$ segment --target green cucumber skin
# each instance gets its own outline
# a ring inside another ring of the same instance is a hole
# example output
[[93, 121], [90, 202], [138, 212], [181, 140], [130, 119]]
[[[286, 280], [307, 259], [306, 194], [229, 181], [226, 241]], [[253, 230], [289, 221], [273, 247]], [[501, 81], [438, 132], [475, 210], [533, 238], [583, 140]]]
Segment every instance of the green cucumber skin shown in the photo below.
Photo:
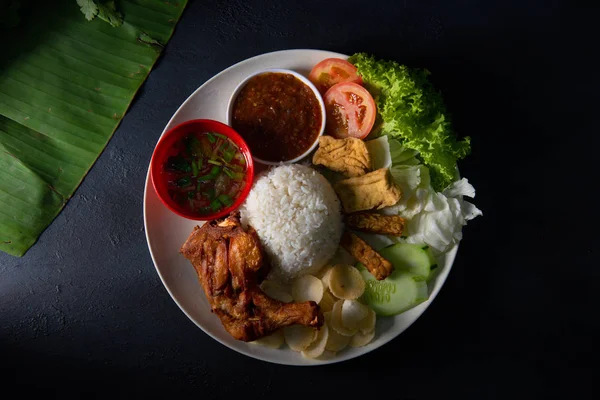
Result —
[[[415, 275], [408, 271], [398, 270], [394, 271], [391, 276], [381, 281], [377, 281], [363, 265], [359, 263], [356, 266], [361, 273], [366, 284], [365, 292], [361, 298], [362, 302], [368, 305], [376, 312], [377, 316], [392, 316], [400, 314], [420, 304], [428, 299], [428, 287], [426, 282], [423, 277]], [[407, 290], [413, 292], [407, 298], [405, 294]]]
[[422, 276], [425, 280], [429, 281], [433, 276], [431, 268], [436, 262], [428, 246], [419, 244], [397, 243], [384, 248], [379, 251], [384, 258], [391, 262], [395, 269], [399, 269], [408, 271], [416, 275]]

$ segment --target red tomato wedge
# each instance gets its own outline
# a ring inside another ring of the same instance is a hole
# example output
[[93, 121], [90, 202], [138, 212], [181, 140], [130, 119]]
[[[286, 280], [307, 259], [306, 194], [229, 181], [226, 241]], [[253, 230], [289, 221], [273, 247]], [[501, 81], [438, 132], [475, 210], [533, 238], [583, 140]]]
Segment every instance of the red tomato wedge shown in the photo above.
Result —
[[345, 82], [334, 85], [325, 93], [324, 98], [326, 109], [326, 133], [336, 138], [340, 139], [348, 137], [353, 137], [361, 139], [365, 138], [370, 132], [374, 124], [376, 116], [376, 105], [371, 95], [364, 87], [352, 82]]
[[315, 65], [309, 75], [309, 79], [323, 95], [329, 88], [338, 83], [345, 82], [353, 82], [358, 84], [362, 84], [362, 78], [358, 75], [356, 67], [347, 61], [339, 58], [328, 58]]

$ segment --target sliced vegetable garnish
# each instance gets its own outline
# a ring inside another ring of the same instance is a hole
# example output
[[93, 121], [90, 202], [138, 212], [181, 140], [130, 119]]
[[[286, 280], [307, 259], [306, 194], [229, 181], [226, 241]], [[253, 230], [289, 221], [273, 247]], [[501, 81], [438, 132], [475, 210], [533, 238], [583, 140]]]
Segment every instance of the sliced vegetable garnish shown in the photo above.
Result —
[[228, 140], [228, 137], [222, 134], [215, 132], [210, 132], [209, 135], [214, 135], [214, 136], [222, 138]]
[[228, 195], [224, 194], [222, 194], [217, 197], [217, 198], [222, 204], [226, 206], [229, 206], [234, 203], [233, 202], [232, 198]]
[[215, 194], [216, 192], [214, 187], [210, 187], [208, 190], [208, 197], [211, 201], [212, 200], [215, 198]]
[[174, 144], [173, 149], [176, 153], [167, 159], [163, 166], [169, 185], [170, 197], [181, 207], [200, 214], [209, 214], [222, 210], [233, 205], [243, 186], [246, 169], [246, 160], [239, 147], [226, 136], [222, 134], [213, 132], [205, 132], [199, 134], [191, 133]]
[[225, 168], [223, 170], [226, 175], [233, 179], [235, 178], [235, 173], [230, 170], [231, 169]]
[[349, 137], [364, 138], [370, 133], [375, 121], [376, 115], [376, 105], [371, 95], [364, 87], [352, 82], [343, 82], [333, 86], [324, 94], [323, 99], [325, 103], [327, 113], [326, 124], [326, 132], [331, 135], [339, 139]]
[[225, 150], [227, 151], [223, 151], [223, 160], [228, 163], [231, 162], [231, 161], [235, 155], [235, 152], [232, 150]]
[[215, 200], [211, 201], [210, 206], [212, 210], [213, 211], [215, 212], [221, 209], [222, 204], [221, 203], [218, 199], [213, 199]]
[[183, 177], [185, 178], [181, 178], [176, 181], [176, 185], [179, 187], [186, 187], [191, 185], [191, 179], [188, 177]]
[[218, 176], [221, 171], [221, 168], [217, 166], [213, 166], [209, 174], [202, 176], [197, 179], [200, 181], [208, 180], [212, 180], [214, 179]]
[[450, 120], [442, 95], [429, 81], [430, 72], [424, 69], [410, 68], [393, 61], [379, 60], [365, 53], [356, 53], [348, 60], [355, 66], [369, 88], [375, 93], [378, 112], [383, 121], [379, 134], [385, 134], [391, 137], [400, 139], [404, 146], [419, 151], [419, 156], [430, 170], [432, 185], [435, 190], [440, 191], [456, 179], [456, 162], [469, 154], [471, 149], [469, 136], [459, 139], [452, 128]]
[[323, 95], [329, 88], [338, 83], [345, 82], [353, 82], [358, 84], [362, 84], [362, 78], [358, 75], [356, 67], [347, 61], [339, 58], [329, 58], [320, 62], [314, 66], [309, 75], [309, 79], [318, 89]]
[[173, 171], [190, 172], [191, 168], [189, 164], [183, 156], [172, 156], [168, 158], [167, 163], [165, 167], [165, 169]]

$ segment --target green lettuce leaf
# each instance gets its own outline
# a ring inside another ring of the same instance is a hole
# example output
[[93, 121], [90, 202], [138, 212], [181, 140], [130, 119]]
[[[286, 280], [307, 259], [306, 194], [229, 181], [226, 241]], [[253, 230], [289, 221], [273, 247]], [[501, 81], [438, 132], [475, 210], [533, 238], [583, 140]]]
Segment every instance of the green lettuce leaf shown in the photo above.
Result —
[[356, 53], [348, 61], [355, 65], [376, 102], [379, 116], [383, 120], [380, 129], [375, 135], [386, 135], [398, 139], [403, 146], [418, 151], [419, 157], [430, 170], [432, 184], [435, 190], [441, 191], [457, 178], [456, 162], [470, 153], [470, 138], [466, 137], [458, 141], [452, 127], [441, 95], [428, 80], [429, 71], [421, 69], [409, 68], [396, 62], [379, 60], [365, 53]]

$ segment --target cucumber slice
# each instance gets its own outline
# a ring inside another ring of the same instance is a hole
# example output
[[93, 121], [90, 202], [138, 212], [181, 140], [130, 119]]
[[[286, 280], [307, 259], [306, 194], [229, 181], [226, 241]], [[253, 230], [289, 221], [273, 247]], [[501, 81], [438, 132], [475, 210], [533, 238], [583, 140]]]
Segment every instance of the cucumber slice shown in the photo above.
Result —
[[366, 283], [364, 292], [360, 299], [364, 303], [368, 305], [375, 311], [378, 316], [391, 316], [399, 314], [419, 304], [428, 299], [428, 287], [426, 282], [423, 277], [398, 268], [387, 278], [381, 281], [376, 280], [370, 272], [360, 262], [355, 267], [357, 267]]
[[395, 269], [403, 270], [422, 277], [425, 280], [429, 281], [433, 275], [431, 270], [436, 268], [436, 262], [428, 246], [424, 245], [404, 243], [398, 243], [385, 247], [379, 251], [382, 257], [391, 262]]

